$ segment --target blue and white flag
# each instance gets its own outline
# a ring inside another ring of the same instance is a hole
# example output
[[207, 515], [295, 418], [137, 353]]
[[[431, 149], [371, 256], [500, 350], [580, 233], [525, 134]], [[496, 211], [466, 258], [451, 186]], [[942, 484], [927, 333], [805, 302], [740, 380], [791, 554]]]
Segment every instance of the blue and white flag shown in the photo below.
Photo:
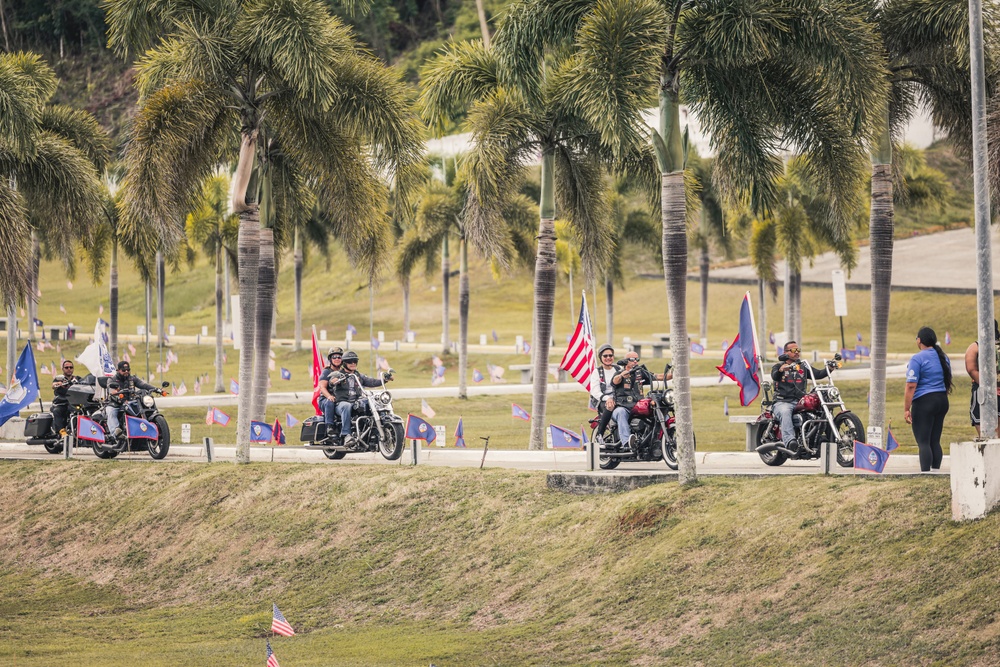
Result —
[[376, 338], [372, 337], [371, 340], [371, 347], [376, 350], [379, 349], [380, 345], [380, 341]]
[[899, 447], [898, 441], [896, 440], [891, 431], [891, 428], [887, 428], [886, 451], [891, 452]]
[[280, 371], [282, 380], [291, 380], [291, 372], [290, 370], [283, 367], [282, 367]]
[[104, 442], [106, 438], [105, 433], [101, 425], [89, 418], [82, 415], [78, 417], [76, 434], [78, 439], [82, 440], [98, 442]]
[[405, 438], [416, 440], [424, 440], [428, 445], [433, 443], [436, 438], [436, 431], [429, 423], [421, 418], [411, 414], [408, 414], [406, 423]]
[[460, 418], [454, 435], [455, 441], [455, 446], [459, 448], [466, 448], [467, 446], [464, 437], [464, 433], [463, 420], [464, 419]]
[[357, 330], [355, 326], [349, 323], [347, 325], [347, 332], [352, 336], [358, 335], [357, 334]]
[[855, 441], [854, 446], [854, 469], [873, 472], [881, 474], [883, 471], [889, 457], [889, 453], [883, 449], [866, 444], [861, 442]]
[[154, 440], [158, 439], [158, 430], [155, 424], [144, 419], [130, 415], [126, 415], [126, 433], [128, 438], [133, 439], [147, 439]]
[[725, 353], [722, 365], [717, 367], [720, 372], [734, 380], [740, 386], [740, 401], [742, 406], [747, 406], [755, 400], [760, 390], [759, 367], [759, 354], [752, 314], [749, 291], [747, 292], [741, 305], [739, 317], [739, 328], [737, 336]]
[[529, 413], [525, 410], [516, 404], [512, 404], [512, 417], [524, 420], [525, 421], [530, 421], [531, 419]]
[[483, 382], [484, 378], [483, 374], [477, 369], [475, 367], [473, 370], [473, 381], [476, 383]]
[[564, 448], [578, 449], [583, 445], [581, 436], [573, 431], [551, 424], [550, 425], [550, 432], [552, 440], [552, 445], [553, 449]]
[[35, 358], [29, 341], [21, 353], [11, 377], [6, 393], [0, 401], [0, 426], [39, 397], [39, 389]]
[[301, 422], [289, 413], [286, 412], [286, 425], [288, 428], [292, 428]]
[[266, 423], [257, 421], [251, 421], [250, 432], [250, 440], [253, 442], [271, 442], [273, 435], [272, 426]]
[[239, 395], [239, 385], [236, 380], [231, 378], [230, 387], [230, 393], [234, 395]]

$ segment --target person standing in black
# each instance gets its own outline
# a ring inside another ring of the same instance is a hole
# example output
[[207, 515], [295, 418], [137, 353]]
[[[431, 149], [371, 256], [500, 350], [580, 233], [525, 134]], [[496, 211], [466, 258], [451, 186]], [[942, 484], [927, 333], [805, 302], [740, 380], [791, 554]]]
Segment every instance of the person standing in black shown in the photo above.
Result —
[[918, 331], [916, 342], [919, 352], [912, 357], [907, 366], [906, 386], [904, 396], [904, 420], [910, 424], [917, 444], [921, 471], [926, 472], [940, 469], [943, 453], [940, 441], [944, 420], [949, 408], [948, 395], [954, 386], [949, 360], [938, 344], [936, 333], [930, 327], [923, 327]]
[[54, 377], [52, 384], [54, 396], [51, 406], [51, 410], [53, 417], [53, 429], [56, 434], [63, 435], [66, 428], [69, 412], [68, 393], [69, 387], [82, 381], [80, 377], [73, 374], [75, 364], [69, 360], [64, 360], [62, 365], [63, 375]]

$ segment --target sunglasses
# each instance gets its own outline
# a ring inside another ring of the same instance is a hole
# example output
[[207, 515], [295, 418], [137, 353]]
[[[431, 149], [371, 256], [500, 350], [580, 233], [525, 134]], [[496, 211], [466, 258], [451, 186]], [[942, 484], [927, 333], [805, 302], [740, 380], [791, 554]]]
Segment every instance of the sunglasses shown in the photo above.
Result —
[[614, 354], [603, 354], [602, 353], [601, 358], [613, 358], [614, 356]]
[[640, 358], [638, 357], [630, 357], [626, 358], [626, 361], [639, 361]]
[[338, 354], [337, 354], [330, 355], [330, 358], [333, 359], [341, 359], [342, 357], [342, 355]]
[[793, 353], [797, 353], [801, 351], [800, 348], [790, 348], [786, 350], [786, 352]]
[[64, 365], [63, 368], [65, 370], [73, 370], [74, 368], [74, 366], [70, 365]]
[[349, 360], [344, 363], [351, 364], [356, 364], [359, 362], [356, 360]]

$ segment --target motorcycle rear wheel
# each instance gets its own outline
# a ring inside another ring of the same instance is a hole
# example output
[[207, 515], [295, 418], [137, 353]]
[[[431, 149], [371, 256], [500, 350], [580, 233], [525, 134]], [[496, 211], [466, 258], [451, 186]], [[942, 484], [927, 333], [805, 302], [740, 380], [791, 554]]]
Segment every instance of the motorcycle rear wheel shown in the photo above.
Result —
[[51, 454], [59, 454], [63, 452], [63, 440], [57, 440], [53, 442], [48, 442], [43, 445], [46, 451]]
[[[606, 455], [602, 455], [599, 450], [598, 455], [598, 463], [601, 470], [610, 470], [614, 469], [619, 465], [620, 461], [619, 459], [610, 457]], [[597, 429], [596, 427], [592, 430], [591, 441], [596, 443], [595, 437], [597, 434]]]
[[105, 442], [93, 442], [91, 445], [95, 456], [101, 459], [113, 459], [120, 453], [111, 447], [112, 446]]
[[404, 442], [404, 430], [402, 424], [393, 422], [384, 429], [386, 438], [379, 443], [379, 450], [384, 458], [391, 461], [399, 459], [402, 453]]
[[156, 425], [158, 432], [158, 437], [155, 441], [149, 440], [147, 445], [148, 451], [152, 459], [157, 460], [163, 459], [166, 456], [170, 446], [170, 434], [169, 427], [165, 418], [161, 415], [157, 415], [152, 422]]
[[[780, 428], [776, 420], [772, 419], [762, 423], [762, 425], [758, 427], [755, 439], [755, 449], [759, 449], [764, 444], [777, 441], [781, 443]], [[775, 467], [783, 464], [787, 459], [787, 455], [782, 452], [776, 450], [765, 453], [758, 452], [761, 459], [766, 465]]]
[[865, 436], [864, 426], [859, 417], [849, 412], [843, 412], [834, 417], [834, 423], [837, 428], [837, 451], [837, 462], [842, 467], [854, 467], [854, 451], [853, 444], [855, 440], [863, 441]]

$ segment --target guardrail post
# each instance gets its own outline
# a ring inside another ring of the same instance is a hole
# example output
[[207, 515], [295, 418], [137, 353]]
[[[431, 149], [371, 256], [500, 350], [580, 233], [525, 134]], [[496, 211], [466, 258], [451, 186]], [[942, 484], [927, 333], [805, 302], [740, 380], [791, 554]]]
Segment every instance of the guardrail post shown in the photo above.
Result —
[[587, 444], [587, 452], [588, 468], [590, 471], [594, 471], [596, 467], [597, 451], [599, 451], [599, 445], [596, 441], [596, 439], [590, 439]]
[[210, 464], [213, 460], [213, 447], [214, 445], [212, 437], [204, 437], [203, 440], [207, 461]]
[[821, 474], [826, 475], [831, 474], [831, 453], [835, 451], [836, 443], [833, 443], [825, 441], [821, 442], [820, 463], [820, 468]]
[[71, 435], [67, 433], [63, 438], [63, 446], [64, 458], [68, 461], [72, 456], [71, 449], [72, 443], [72, 439]]

